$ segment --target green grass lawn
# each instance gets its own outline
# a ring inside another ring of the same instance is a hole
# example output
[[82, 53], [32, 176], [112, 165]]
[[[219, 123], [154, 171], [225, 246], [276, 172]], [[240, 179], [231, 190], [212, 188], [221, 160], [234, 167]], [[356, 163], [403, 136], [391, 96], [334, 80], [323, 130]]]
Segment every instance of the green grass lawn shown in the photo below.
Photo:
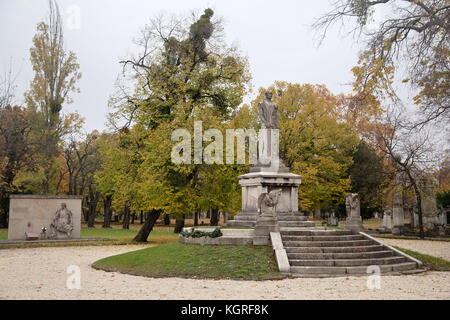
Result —
[[171, 243], [106, 258], [93, 263], [93, 267], [98, 269], [148, 277], [172, 277], [224, 279], [252, 280], [279, 279], [283, 277], [278, 271], [272, 249], [267, 246], [209, 246], [187, 245], [179, 243]]
[[421, 261], [422, 261], [425, 266], [426, 267], [432, 270], [439, 271], [450, 271], [450, 261], [440, 258], [424, 254], [414, 251], [394, 246], [397, 248], [397, 249]]
[[[108, 229], [102, 228], [101, 226], [97, 226], [94, 228], [88, 228], [83, 225], [81, 232], [81, 237], [87, 237], [108, 238], [115, 239], [121, 242], [127, 243], [132, 241], [132, 240], [136, 235], [141, 225], [134, 225], [127, 229], [122, 229], [121, 226], [114, 226]], [[156, 226], [149, 236], [148, 241], [152, 243], [160, 244], [165, 243], [174, 242], [178, 240], [179, 235], [173, 232], [173, 227]]]
[[[103, 245], [126, 244], [135, 243], [132, 241], [141, 226], [140, 224], [130, 225], [130, 229], [124, 229], [119, 225], [113, 225], [112, 228], [104, 229], [98, 224], [93, 228], [89, 228], [83, 225], [81, 229], [81, 238], [104, 238], [113, 239], [110, 241], [73, 242], [55, 243], [45, 243], [37, 244], [33, 243], [27, 244], [15, 245], [5, 244], [8, 248], [12, 246], [20, 247], [53, 246], [93, 245]], [[161, 226], [156, 226], [150, 234], [148, 241], [151, 244], [161, 244], [175, 242], [179, 239], [179, 235], [173, 232], [173, 227]], [[8, 229], [0, 229], [0, 240], [7, 240]]]
[[8, 229], [0, 229], [0, 240], [7, 240], [8, 236]]

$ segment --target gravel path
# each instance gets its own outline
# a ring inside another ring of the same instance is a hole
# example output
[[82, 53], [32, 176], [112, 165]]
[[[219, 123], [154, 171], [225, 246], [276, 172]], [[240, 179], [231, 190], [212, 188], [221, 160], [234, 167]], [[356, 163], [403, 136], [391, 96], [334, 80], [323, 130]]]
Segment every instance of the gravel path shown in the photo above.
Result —
[[387, 244], [419, 252], [425, 254], [433, 256], [442, 258], [450, 262], [450, 242], [438, 241], [414, 240], [405, 240], [395, 239], [379, 238], [379, 240]]
[[[1, 278], [0, 299], [450, 299], [450, 272], [428, 272], [424, 274], [401, 276], [383, 276], [380, 290], [368, 290], [366, 277], [331, 278], [327, 279], [289, 279], [278, 281], [257, 281], [204, 280], [180, 279], [176, 278], [156, 279], [139, 277], [115, 273], [108, 273], [91, 268], [90, 264], [101, 258], [140, 249], [136, 246], [97, 246], [89, 247], [39, 248], [0, 250], [0, 272]], [[78, 265], [81, 270], [81, 289], [70, 290], [66, 288], [66, 268], [71, 265]]]

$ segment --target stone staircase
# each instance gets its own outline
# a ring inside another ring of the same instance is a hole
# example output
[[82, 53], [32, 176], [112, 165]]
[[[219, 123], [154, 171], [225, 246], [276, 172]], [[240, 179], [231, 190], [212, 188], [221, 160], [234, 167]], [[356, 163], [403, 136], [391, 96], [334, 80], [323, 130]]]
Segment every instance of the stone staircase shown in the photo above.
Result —
[[301, 277], [322, 277], [349, 275], [368, 275], [367, 270], [368, 266], [379, 266], [382, 274], [389, 273], [411, 271], [415, 270], [420, 266], [421, 262], [402, 254], [396, 250], [380, 243], [366, 234], [356, 234], [351, 231], [337, 230], [325, 230], [306, 228], [285, 228], [292, 225], [292, 221], [299, 225], [307, 222], [303, 220], [299, 220], [287, 216], [280, 220], [281, 237], [289, 262], [291, 275]]
[[307, 227], [308, 228], [314, 227], [315, 225], [314, 221], [308, 221], [306, 216], [302, 216], [298, 214], [287, 212], [286, 213], [280, 212], [282, 213], [278, 213], [277, 217], [278, 221], [278, 224], [280, 228], [303, 228]]
[[[286, 212], [280, 212], [277, 216], [279, 225], [281, 228], [286, 227], [314, 227], [315, 223], [312, 221], [308, 221], [306, 216], [302, 216], [298, 213]], [[228, 221], [227, 226], [251, 227], [255, 227], [258, 214], [256, 213], [241, 213], [233, 220]]]

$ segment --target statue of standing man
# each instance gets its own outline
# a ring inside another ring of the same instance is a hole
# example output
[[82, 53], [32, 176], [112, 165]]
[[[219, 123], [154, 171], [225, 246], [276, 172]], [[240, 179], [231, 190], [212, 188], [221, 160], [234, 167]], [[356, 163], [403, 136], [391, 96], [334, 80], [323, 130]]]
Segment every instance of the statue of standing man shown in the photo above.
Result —
[[278, 159], [278, 132], [274, 132], [278, 130], [278, 108], [277, 104], [272, 101], [273, 93], [270, 91], [266, 91], [265, 95], [265, 99], [259, 103], [259, 116], [261, 123], [261, 128], [259, 140], [259, 163], [270, 166], [274, 165], [273, 161]]
[[277, 104], [272, 101], [273, 93], [270, 91], [266, 91], [265, 95], [265, 99], [259, 103], [259, 115], [263, 129], [278, 129], [278, 108]]

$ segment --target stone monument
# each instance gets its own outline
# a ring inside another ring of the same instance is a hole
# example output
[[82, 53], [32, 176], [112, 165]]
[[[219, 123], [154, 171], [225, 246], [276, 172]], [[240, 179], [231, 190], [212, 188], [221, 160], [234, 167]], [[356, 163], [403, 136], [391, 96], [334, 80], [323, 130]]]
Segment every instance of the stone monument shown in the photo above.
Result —
[[339, 225], [339, 221], [337, 217], [335, 216], [335, 212], [333, 209], [331, 215], [328, 219], [327, 222], [328, 227], [329, 226], [337, 226]]
[[255, 227], [255, 236], [253, 242], [254, 245], [267, 245], [269, 241], [270, 232], [279, 232], [280, 230], [278, 225], [277, 214], [277, 206], [279, 202], [282, 191], [281, 189], [271, 190], [269, 193], [263, 193], [259, 196], [258, 201], [258, 214], [257, 221]]
[[423, 224], [425, 229], [431, 230], [435, 229], [439, 224], [438, 212], [436, 200], [436, 189], [437, 183], [434, 179], [426, 178], [421, 180], [422, 202], [422, 206]]
[[362, 223], [362, 220], [360, 212], [360, 204], [359, 195], [352, 193], [348, 193], [346, 197], [346, 207], [347, 217], [345, 229], [350, 230], [354, 232], [359, 232], [364, 230]]
[[392, 229], [393, 224], [392, 219], [392, 211], [390, 210], [385, 210], [384, 212], [383, 219], [383, 223], [382, 228], [385, 232], [386, 231], [390, 232]]
[[395, 191], [394, 189], [393, 198], [393, 221], [392, 234], [397, 235], [401, 234], [405, 232], [404, 219], [403, 197], [403, 194], [402, 189], [398, 188], [397, 187]]
[[43, 240], [46, 238], [60, 239], [75, 238], [80, 238], [81, 222], [81, 206], [83, 197], [79, 196], [20, 195], [10, 195], [10, 205], [8, 235], [8, 240], [27, 240], [27, 234], [34, 234]]
[[232, 226], [242, 226], [255, 227], [258, 216], [258, 201], [262, 194], [269, 194], [274, 190], [281, 190], [276, 208], [277, 213], [286, 214], [301, 214], [298, 210], [298, 187], [301, 182], [301, 177], [295, 174], [289, 173], [289, 169], [279, 157], [278, 150], [278, 117], [277, 113], [278, 107], [276, 103], [272, 101], [272, 92], [268, 91], [265, 95], [265, 99], [259, 104], [259, 117], [262, 129], [261, 129], [258, 140], [259, 152], [258, 164], [250, 168], [250, 173], [238, 177], [242, 190], [242, 210], [233, 220], [229, 220], [227, 225]]

